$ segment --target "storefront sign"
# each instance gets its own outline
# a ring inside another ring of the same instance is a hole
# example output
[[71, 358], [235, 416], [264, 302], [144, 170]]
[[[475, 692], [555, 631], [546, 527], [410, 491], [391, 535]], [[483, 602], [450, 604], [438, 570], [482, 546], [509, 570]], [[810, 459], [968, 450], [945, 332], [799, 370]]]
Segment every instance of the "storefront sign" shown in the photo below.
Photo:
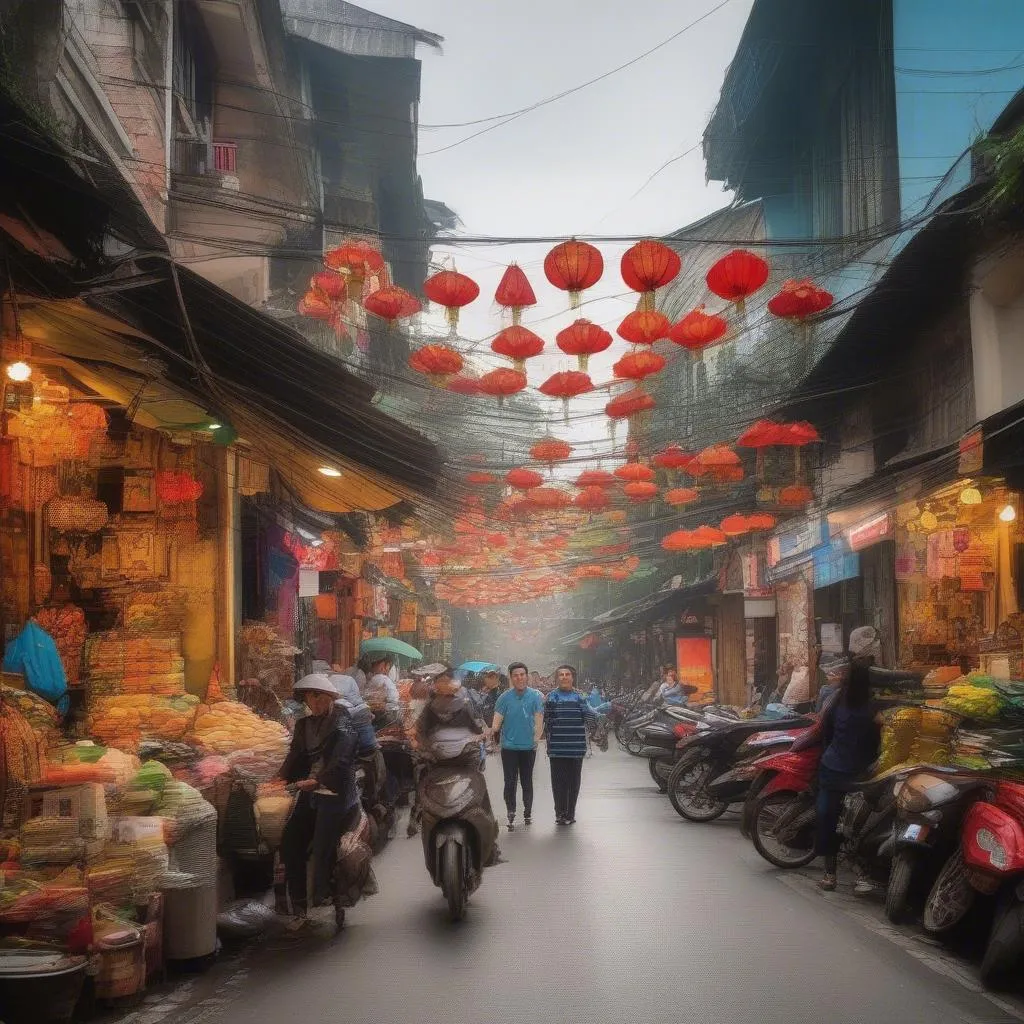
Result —
[[698, 693], [691, 696], [690, 700], [695, 703], [701, 702], [701, 698], [712, 698], [714, 689], [714, 678], [711, 639], [706, 637], [679, 637], [676, 641], [676, 662], [680, 681], [686, 685], [698, 687]]
[[808, 554], [816, 547], [828, 540], [827, 523], [823, 518], [808, 519], [795, 528], [783, 533], [778, 534], [770, 539], [767, 546], [767, 559], [769, 567], [774, 568], [787, 560]]
[[841, 654], [843, 651], [843, 634], [842, 625], [838, 623], [822, 623], [820, 629], [820, 641], [823, 652], [828, 653]]
[[301, 598], [314, 597], [319, 594], [319, 571], [314, 568], [300, 568], [299, 573], [299, 583], [298, 596]]
[[844, 537], [840, 536], [830, 542], [815, 549], [813, 553], [814, 581], [815, 590], [846, 580], [858, 577], [860, 573], [859, 556], [849, 550]]
[[854, 552], [858, 552], [883, 540], [892, 533], [892, 516], [888, 513], [883, 513], [845, 531], [846, 540], [850, 550]]
[[969, 475], [980, 473], [983, 469], [984, 457], [983, 432], [979, 426], [962, 437], [959, 442], [959, 461], [958, 470], [960, 474]]

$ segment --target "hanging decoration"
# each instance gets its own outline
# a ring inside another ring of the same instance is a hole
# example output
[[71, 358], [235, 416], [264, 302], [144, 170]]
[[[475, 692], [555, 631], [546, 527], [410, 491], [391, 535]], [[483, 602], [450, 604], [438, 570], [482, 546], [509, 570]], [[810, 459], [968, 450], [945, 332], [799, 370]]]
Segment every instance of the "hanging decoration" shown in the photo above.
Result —
[[543, 352], [545, 344], [542, 338], [532, 331], [520, 325], [514, 325], [500, 331], [491, 343], [491, 349], [497, 354], [511, 359], [516, 370], [522, 372], [525, 368], [525, 360], [536, 356]]
[[537, 301], [534, 291], [526, 275], [518, 265], [514, 263], [507, 267], [495, 292], [495, 300], [498, 305], [511, 311], [513, 325], [520, 325], [522, 309], [536, 305]]
[[183, 504], [196, 501], [204, 494], [204, 485], [189, 472], [185, 471], [159, 471], [156, 476], [156, 490], [158, 499], [165, 504]]
[[738, 514], [734, 514], [727, 517], [721, 521], [719, 528], [724, 535], [729, 538], [739, 537], [750, 532], [750, 526], [748, 517]]
[[639, 310], [627, 315], [619, 326], [617, 332], [624, 340], [633, 344], [644, 345], [651, 345], [660, 340], [667, 338], [672, 325], [663, 313], [657, 311]]
[[576, 507], [590, 511], [598, 511], [608, 507], [610, 502], [604, 486], [585, 486], [576, 496], [573, 501]]
[[724, 318], [716, 314], [707, 314], [702, 304], [687, 314], [670, 329], [668, 336], [670, 340], [696, 354], [700, 353], [707, 347], [724, 338], [728, 330], [728, 323]]
[[427, 376], [434, 387], [444, 387], [451, 377], [458, 373], [463, 367], [463, 358], [460, 353], [450, 346], [442, 344], [428, 344], [417, 349], [409, 356], [408, 364], [412, 370]]
[[368, 243], [358, 240], [351, 240], [327, 251], [324, 256], [324, 263], [327, 268], [342, 275], [346, 282], [349, 300], [357, 301], [361, 300], [364, 284], [367, 278], [381, 274], [384, 269], [384, 260], [382, 254]]
[[813, 501], [813, 494], [812, 489], [804, 485], [793, 485], [782, 488], [779, 492], [777, 500], [780, 506], [788, 508], [801, 508]]
[[587, 319], [579, 319], [556, 335], [556, 345], [564, 354], [577, 356], [579, 371], [587, 371], [589, 356], [606, 350], [611, 346], [613, 339], [610, 333]]
[[700, 495], [696, 489], [690, 488], [674, 488], [664, 493], [664, 498], [667, 503], [673, 506], [683, 506], [699, 501]]
[[430, 301], [445, 308], [448, 321], [453, 335], [458, 325], [460, 309], [471, 303], [479, 296], [480, 290], [479, 285], [471, 278], [454, 270], [439, 272], [426, 280], [423, 285], [423, 292]]
[[623, 481], [632, 481], [649, 482], [655, 479], [655, 471], [650, 467], [641, 463], [626, 463], [614, 470], [614, 476]]
[[656, 406], [655, 400], [651, 395], [639, 388], [634, 389], [611, 400], [605, 405], [605, 413], [611, 422], [611, 426], [613, 430], [616, 423], [623, 419], [627, 420], [631, 431], [638, 429], [645, 414]]
[[544, 262], [544, 272], [549, 282], [555, 287], [569, 293], [570, 308], [575, 309], [580, 306], [580, 293], [596, 284], [601, 278], [604, 268], [603, 257], [597, 248], [587, 243], [572, 239], [554, 247], [546, 256]]
[[344, 301], [347, 296], [346, 284], [344, 280], [339, 274], [327, 271], [318, 271], [312, 277], [310, 283], [310, 291], [316, 292], [326, 297], [332, 302], [336, 303]]
[[448, 380], [446, 387], [448, 391], [458, 394], [471, 397], [480, 395], [481, 393], [479, 378], [467, 375], [457, 374]]
[[570, 496], [564, 491], [550, 487], [539, 487], [529, 490], [527, 500], [533, 509], [543, 511], [557, 510], [565, 507], [571, 503]]
[[483, 487], [492, 485], [498, 483], [498, 478], [492, 473], [481, 471], [473, 471], [466, 475], [466, 482], [473, 486]]
[[555, 463], [566, 461], [572, 454], [573, 449], [571, 444], [559, 439], [548, 437], [534, 443], [530, 449], [530, 455], [534, 460], [548, 465], [549, 470], [553, 471]]
[[684, 451], [680, 446], [673, 444], [655, 454], [652, 459], [654, 465], [671, 473], [688, 470], [694, 460], [695, 456]]
[[498, 398], [499, 405], [503, 405], [504, 399], [524, 390], [527, 384], [527, 378], [525, 373], [513, 369], [499, 368], [481, 376], [479, 380], [479, 388], [481, 393]]
[[312, 289], [304, 294], [298, 303], [297, 310], [300, 315], [310, 318], [329, 322], [333, 320], [336, 312], [335, 307], [327, 295], [320, 291]]
[[422, 311], [422, 306], [418, 299], [400, 286], [389, 285], [377, 290], [364, 298], [363, 307], [369, 312], [388, 322], [391, 327], [400, 319], [408, 318]]
[[642, 240], [624, 252], [621, 262], [621, 271], [623, 280], [629, 288], [641, 294], [638, 310], [654, 310], [655, 294], [656, 290], [670, 283], [681, 271], [681, 259], [678, 253], [663, 243], [651, 240]]
[[630, 500], [637, 503], [648, 501], [657, 496], [659, 490], [656, 484], [652, 482], [642, 481], [632, 481], [624, 486], [623, 491]]
[[745, 300], [758, 291], [767, 283], [769, 276], [769, 265], [763, 258], [745, 250], [733, 250], [714, 263], [706, 275], [706, 283], [711, 292], [731, 303], [735, 304], [741, 317], [745, 315]]
[[613, 367], [613, 373], [618, 378], [640, 381], [663, 370], [666, 364], [666, 358], [650, 350], [639, 350], [625, 355], [616, 362]]
[[539, 391], [546, 396], [562, 399], [564, 422], [568, 423], [569, 416], [568, 403], [570, 399], [589, 392], [593, 390], [593, 383], [588, 374], [580, 371], [564, 371], [553, 374], [540, 386]]
[[525, 468], [516, 468], [507, 473], [505, 479], [509, 486], [517, 490], [524, 491], [529, 491], [540, 486], [544, 479], [542, 475], [536, 471]]
[[785, 280], [778, 293], [766, 304], [769, 312], [780, 318], [801, 321], [820, 313], [831, 307], [835, 301], [833, 295], [810, 280]]
[[615, 478], [610, 472], [597, 468], [583, 471], [575, 482], [576, 486], [582, 488], [593, 487], [606, 488], [615, 485]]

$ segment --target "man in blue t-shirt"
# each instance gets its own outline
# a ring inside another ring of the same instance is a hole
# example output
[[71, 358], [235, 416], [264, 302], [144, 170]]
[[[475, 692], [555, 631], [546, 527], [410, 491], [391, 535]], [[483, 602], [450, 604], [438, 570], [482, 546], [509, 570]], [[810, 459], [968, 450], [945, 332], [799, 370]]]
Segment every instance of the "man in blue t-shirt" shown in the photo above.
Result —
[[516, 813], [517, 785], [521, 782], [525, 825], [531, 824], [533, 797], [533, 774], [538, 744], [544, 729], [544, 699], [539, 691], [527, 685], [529, 673], [526, 665], [520, 662], [509, 665], [509, 674], [512, 686], [497, 699], [492, 726], [493, 734], [501, 736], [501, 753], [504, 776], [504, 798], [508, 814], [508, 828], [513, 831]]

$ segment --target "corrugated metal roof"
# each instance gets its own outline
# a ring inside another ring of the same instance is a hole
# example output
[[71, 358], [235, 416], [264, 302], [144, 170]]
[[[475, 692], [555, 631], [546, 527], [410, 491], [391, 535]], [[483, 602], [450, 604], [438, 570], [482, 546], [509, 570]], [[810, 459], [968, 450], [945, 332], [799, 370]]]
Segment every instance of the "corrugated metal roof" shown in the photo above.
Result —
[[286, 32], [348, 55], [408, 59], [414, 58], [416, 44], [421, 42], [440, 50], [443, 37], [363, 9], [342, 0], [280, 0]]

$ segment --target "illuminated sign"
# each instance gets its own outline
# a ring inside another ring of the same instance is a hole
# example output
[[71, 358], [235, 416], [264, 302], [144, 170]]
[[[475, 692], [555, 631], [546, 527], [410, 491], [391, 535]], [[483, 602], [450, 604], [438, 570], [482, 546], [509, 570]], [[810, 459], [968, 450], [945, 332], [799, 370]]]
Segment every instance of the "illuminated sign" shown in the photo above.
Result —
[[851, 551], [856, 552], [866, 548], [885, 539], [892, 532], [892, 516], [888, 513], [882, 513], [846, 531], [846, 541]]

